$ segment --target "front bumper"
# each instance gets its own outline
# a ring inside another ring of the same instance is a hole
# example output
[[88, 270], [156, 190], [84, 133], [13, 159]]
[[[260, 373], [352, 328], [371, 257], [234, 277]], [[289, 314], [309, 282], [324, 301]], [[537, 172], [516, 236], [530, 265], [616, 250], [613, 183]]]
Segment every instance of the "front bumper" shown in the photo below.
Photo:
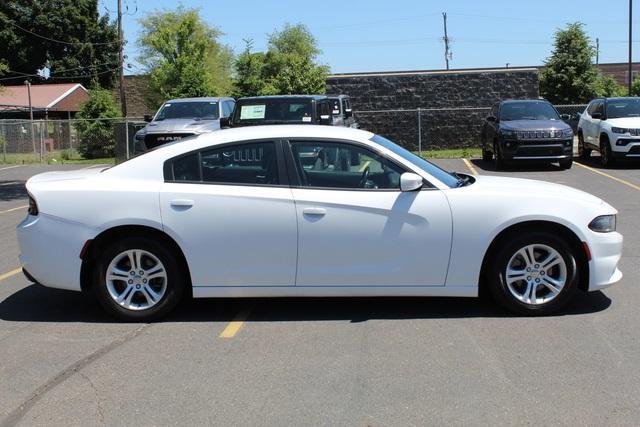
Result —
[[594, 291], [602, 289], [612, 285], [621, 280], [622, 276], [622, 272], [618, 269], [618, 264], [622, 254], [623, 244], [623, 237], [619, 232], [605, 233], [599, 233], [591, 232], [588, 243], [592, 258], [589, 264], [590, 275], [589, 278], [589, 291]]
[[612, 145], [612, 149], [611, 153], [613, 157], [618, 158], [640, 159], [640, 138], [634, 137], [621, 137], [616, 139]]
[[540, 160], [555, 161], [567, 159], [571, 159], [573, 155], [573, 139], [559, 140], [517, 140], [501, 140], [501, 146], [503, 159], [508, 161], [527, 160]]

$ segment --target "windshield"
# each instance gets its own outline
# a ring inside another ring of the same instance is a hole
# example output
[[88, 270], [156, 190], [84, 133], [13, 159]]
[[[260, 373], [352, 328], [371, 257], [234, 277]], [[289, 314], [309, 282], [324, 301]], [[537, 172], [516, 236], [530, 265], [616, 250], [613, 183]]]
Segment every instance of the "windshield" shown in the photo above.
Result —
[[371, 140], [384, 147], [428, 173], [449, 187], [454, 188], [458, 186], [459, 178], [430, 162], [418, 156], [387, 139], [379, 135], [374, 135]]
[[218, 102], [214, 101], [192, 101], [186, 102], [165, 103], [158, 112], [154, 120], [177, 119], [192, 119], [213, 120], [219, 118], [219, 113]]
[[260, 122], [275, 122], [280, 123], [284, 122], [295, 123], [312, 123], [312, 105], [310, 101], [292, 100], [264, 100], [266, 101], [249, 104], [240, 104], [236, 106], [236, 113], [233, 121], [236, 123], [247, 122], [259, 123]]
[[547, 102], [541, 101], [528, 101], [526, 102], [510, 102], [502, 104], [500, 111], [500, 121], [523, 120], [560, 120], [557, 112], [553, 106]]
[[606, 114], [607, 118], [637, 117], [640, 117], [640, 98], [622, 98], [620, 99], [611, 99], [607, 100], [607, 109]]

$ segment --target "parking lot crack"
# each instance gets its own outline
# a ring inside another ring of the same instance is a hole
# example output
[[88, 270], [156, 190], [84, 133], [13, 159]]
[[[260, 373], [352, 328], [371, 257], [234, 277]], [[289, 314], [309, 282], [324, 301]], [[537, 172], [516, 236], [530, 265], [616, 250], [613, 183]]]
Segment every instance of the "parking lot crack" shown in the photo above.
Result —
[[99, 416], [100, 422], [102, 425], [106, 425], [105, 422], [104, 415], [99, 394], [98, 391], [90, 377], [81, 371], [77, 373], [88, 382], [94, 393], [96, 402], [97, 411]]
[[123, 335], [64, 369], [44, 384], [39, 387], [30, 395], [17, 407], [10, 412], [0, 423], [0, 427], [14, 426], [19, 423], [26, 414], [49, 392], [72, 376], [117, 348], [132, 340], [141, 334], [152, 325], [150, 324], [145, 324]]

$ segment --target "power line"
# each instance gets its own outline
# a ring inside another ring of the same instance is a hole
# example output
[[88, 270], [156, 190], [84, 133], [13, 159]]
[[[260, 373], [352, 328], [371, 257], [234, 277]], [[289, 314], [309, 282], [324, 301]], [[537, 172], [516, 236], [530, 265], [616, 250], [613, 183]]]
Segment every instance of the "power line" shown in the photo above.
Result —
[[62, 44], [69, 45], [92, 45], [96, 46], [101, 45], [108, 45], [120, 43], [120, 41], [106, 42], [95, 42], [97, 43], [89, 42], [69, 42], [55, 39], [41, 35], [22, 27], [14, 22], [10, 19], [2, 15], [0, 15], [6, 22], [15, 27], [19, 29], [36, 37], [49, 41]]
[[[42, 77], [46, 79], [67, 78], [74, 77], [72, 76], [69, 77], [65, 76], [53, 76], [45, 77], [40, 74], [32, 74], [24, 73], [13, 70], [7, 70], [11, 73], [19, 74], [18, 76], [6, 77], [0, 78], [0, 81], [17, 79], [25, 77]], [[96, 68], [103, 66], [109, 65], [113, 65], [115, 62], [107, 62], [107, 63], [85, 66], [78, 67], [65, 69], [54, 69], [53, 72], [57, 74], [57, 73], [61, 73], [78, 70]], [[94, 74], [104, 74], [104, 72], [99, 73]]]

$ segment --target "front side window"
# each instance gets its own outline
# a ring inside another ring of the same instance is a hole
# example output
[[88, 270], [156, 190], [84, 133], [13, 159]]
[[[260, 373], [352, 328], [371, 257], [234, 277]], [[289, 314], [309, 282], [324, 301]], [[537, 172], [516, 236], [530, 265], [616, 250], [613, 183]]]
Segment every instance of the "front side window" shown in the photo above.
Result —
[[213, 183], [275, 185], [279, 185], [278, 167], [274, 142], [261, 142], [259, 143], [251, 143], [207, 149], [175, 159], [172, 164], [173, 180], [180, 181]]
[[219, 109], [218, 102], [214, 101], [192, 101], [188, 102], [183, 102], [165, 103], [158, 112], [154, 120], [156, 121], [160, 121], [168, 119], [192, 119], [213, 120], [219, 118]]
[[604, 113], [604, 101], [601, 100], [596, 102], [592, 115], [594, 113], [602, 114], [601, 115]]
[[292, 151], [301, 185], [306, 187], [352, 189], [400, 189], [400, 176], [404, 171], [398, 166], [379, 155], [363, 147], [346, 143], [315, 141], [303, 142], [291, 142]]

